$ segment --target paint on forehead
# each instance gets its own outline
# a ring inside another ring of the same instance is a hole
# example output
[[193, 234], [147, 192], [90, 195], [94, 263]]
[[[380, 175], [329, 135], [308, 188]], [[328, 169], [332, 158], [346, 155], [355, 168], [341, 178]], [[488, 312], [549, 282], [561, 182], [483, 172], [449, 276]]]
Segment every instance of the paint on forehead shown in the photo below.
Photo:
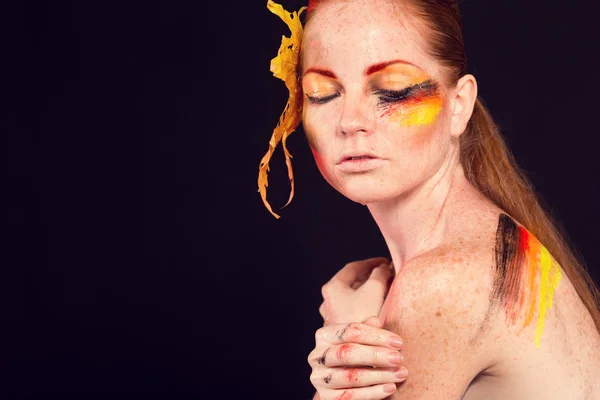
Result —
[[443, 106], [443, 99], [437, 85], [424, 82], [421, 87], [407, 99], [388, 108], [380, 117], [387, 117], [390, 122], [399, 124], [406, 127], [431, 125], [434, 122], [441, 111]]

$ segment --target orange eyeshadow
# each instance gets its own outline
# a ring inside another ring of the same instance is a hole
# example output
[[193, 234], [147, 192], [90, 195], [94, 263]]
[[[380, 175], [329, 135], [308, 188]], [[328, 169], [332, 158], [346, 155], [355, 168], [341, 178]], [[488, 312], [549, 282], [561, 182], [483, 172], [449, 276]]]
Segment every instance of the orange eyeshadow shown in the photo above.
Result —
[[[428, 125], [434, 122], [441, 111], [443, 106], [443, 100], [437, 88], [433, 89], [429, 88], [427, 89], [423, 88], [421, 89], [416, 89], [416, 92], [406, 99], [399, 103], [390, 106], [388, 110], [381, 115], [381, 117], [388, 117], [391, 122], [396, 122], [403, 126], [419, 126]], [[425, 85], [425, 83], [417, 85], [420, 87]]]

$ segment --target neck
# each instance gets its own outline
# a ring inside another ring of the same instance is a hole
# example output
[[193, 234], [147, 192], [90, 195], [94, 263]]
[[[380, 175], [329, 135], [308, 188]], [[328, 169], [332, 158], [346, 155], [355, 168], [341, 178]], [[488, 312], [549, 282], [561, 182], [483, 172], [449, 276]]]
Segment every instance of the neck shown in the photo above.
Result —
[[458, 154], [449, 157], [438, 171], [429, 179], [406, 194], [386, 201], [368, 204], [368, 207], [386, 242], [396, 271], [408, 261], [437, 247], [444, 239], [448, 231], [451, 203], [452, 194], [462, 190], [468, 184], [458, 158]]

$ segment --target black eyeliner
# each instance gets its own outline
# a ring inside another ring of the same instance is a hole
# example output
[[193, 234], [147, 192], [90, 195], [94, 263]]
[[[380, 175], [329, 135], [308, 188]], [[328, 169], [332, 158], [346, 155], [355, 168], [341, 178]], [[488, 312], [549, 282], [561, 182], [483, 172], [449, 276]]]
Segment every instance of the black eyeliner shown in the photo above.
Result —
[[[427, 81], [411, 86], [401, 90], [389, 90], [383, 89], [375, 90], [374, 93], [379, 96], [379, 105], [383, 105], [401, 102], [417, 95], [424, 97], [437, 95], [439, 87], [433, 80], [427, 80]], [[320, 98], [318, 97], [312, 97], [306, 93], [306, 96], [311, 104], [324, 104], [340, 96], [340, 93], [336, 93], [331, 95]]]
[[312, 97], [307, 94], [306, 96], [311, 104], [323, 104], [339, 96], [339, 93], [335, 93], [335, 94], [320, 98], [316, 97]]
[[411, 86], [401, 90], [377, 90], [375, 93], [380, 96], [379, 104], [381, 105], [391, 103], [401, 102], [417, 94], [424, 96], [432, 96], [437, 94], [438, 90], [438, 85], [430, 80]]

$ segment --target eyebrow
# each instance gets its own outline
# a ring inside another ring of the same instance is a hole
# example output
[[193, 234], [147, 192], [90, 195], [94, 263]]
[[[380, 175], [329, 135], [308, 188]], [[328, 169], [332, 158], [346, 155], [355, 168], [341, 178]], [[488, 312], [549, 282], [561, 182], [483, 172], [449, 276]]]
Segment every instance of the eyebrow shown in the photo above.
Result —
[[392, 61], [388, 61], [375, 64], [369, 67], [365, 70], [364, 75], [367, 76], [371, 75], [384, 69], [391, 65], [400, 63], [405, 64], [411, 65], [415, 65], [407, 61], [401, 60], [390, 60]]
[[331, 70], [320, 68], [310, 68], [305, 71], [304, 71], [303, 75], [305, 75], [309, 73], [314, 73], [325, 76], [330, 78], [337, 79], [337, 77]]
[[[401, 60], [392, 60], [375, 64], [370, 66], [365, 70], [364, 75], [369, 76], [386, 68], [391, 65], [400, 63], [414, 66], [415, 65], [407, 61]], [[315, 73], [327, 77], [334, 79], [337, 79], [337, 76], [330, 70], [322, 68], [313, 67], [308, 69], [304, 71], [303, 76], [309, 73]]]

